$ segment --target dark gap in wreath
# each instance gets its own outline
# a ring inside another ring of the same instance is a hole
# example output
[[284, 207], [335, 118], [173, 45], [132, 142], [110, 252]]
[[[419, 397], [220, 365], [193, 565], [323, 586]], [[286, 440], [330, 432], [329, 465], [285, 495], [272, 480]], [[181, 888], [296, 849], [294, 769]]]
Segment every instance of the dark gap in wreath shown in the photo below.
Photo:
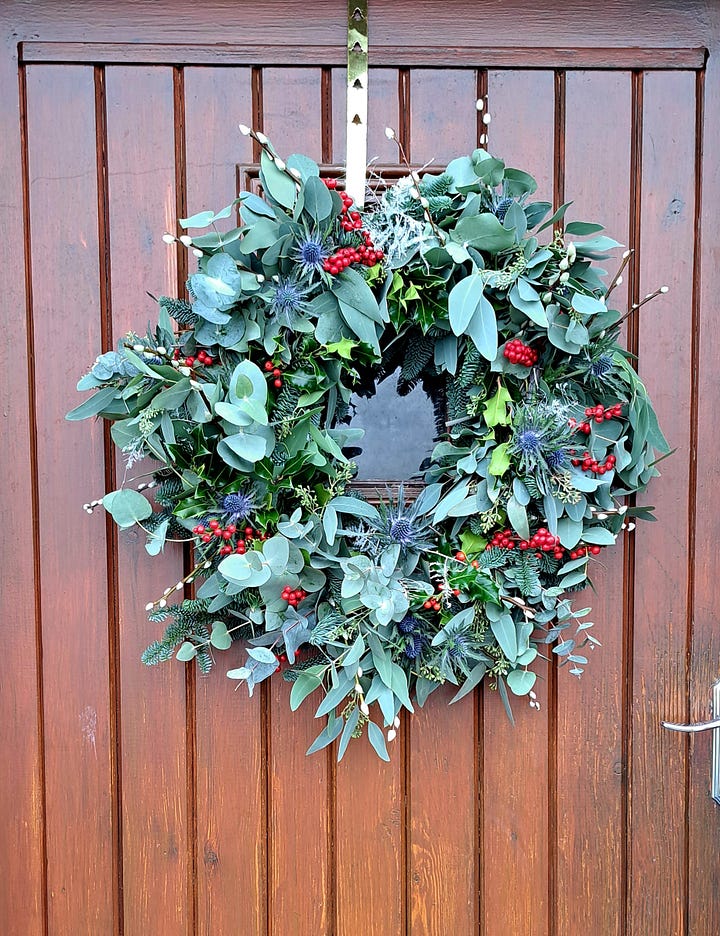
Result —
[[354, 487], [373, 499], [379, 496], [396, 496], [400, 483], [406, 487], [406, 493], [413, 498], [422, 485], [422, 475], [428, 466], [434, 443], [444, 433], [447, 416], [446, 378], [437, 374], [434, 362], [434, 338], [425, 335], [418, 329], [413, 329], [399, 337], [391, 336], [386, 342], [379, 367], [362, 372], [351, 401], [348, 422], [366, 432], [358, 447], [346, 448], [344, 453], [358, 465], [358, 471]]

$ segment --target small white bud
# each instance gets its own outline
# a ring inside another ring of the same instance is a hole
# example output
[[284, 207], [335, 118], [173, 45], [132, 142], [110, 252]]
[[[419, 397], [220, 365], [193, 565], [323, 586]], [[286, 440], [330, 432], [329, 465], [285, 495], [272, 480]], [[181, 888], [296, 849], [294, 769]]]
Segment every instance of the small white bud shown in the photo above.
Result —
[[664, 285], [660, 287], [659, 291], [661, 294], [665, 294], [669, 291], [669, 287], [666, 285]]
[[485, 113], [482, 118], [482, 122], [486, 126], [490, 124], [492, 119], [490, 114], [489, 113]]
[[272, 279], [274, 283], [279, 283], [280, 277], [279, 279], [279, 275], [275, 274], [277, 275], [273, 275]]
[[203, 251], [197, 248], [193, 248], [192, 252], [195, 257], [199, 258], [203, 256]]
[[420, 198], [420, 194], [419, 190], [415, 187], [411, 187], [409, 190], [409, 193], [412, 198], [418, 199]]
[[627, 524], [627, 531], [629, 532], [633, 531], [636, 527], [636, 524], [633, 522], [631, 522]]
[[570, 263], [573, 263], [576, 258], [576, 245], [572, 242], [567, 245], [566, 250], [568, 259]]
[[158, 355], [166, 355], [167, 353], [167, 349], [163, 346], [158, 346], [156, 350]]
[[569, 274], [566, 270], [565, 272], [561, 273], [559, 277], [559, 282], [564, 283], [568, 282], [569, 278]]
[[361, 713], [365, 716], [369, 716], [369, 707], [367, 703], [363, 700], [360, 704], [359, 708], [360, 708]]
[[185, 365], [182, 365], [178, 367], [179, 372], [184, 376], [190, 376], [191, 372], [191, 368]]
[[161, 598], [157, 605], [161, 608], [163, 608], [167, 606], [167, 602], [165, 598]]
[[277, 168], [281, 170], [281, 171], [286, 169], [286, 165], [284, 161], [279, 157], [274, 157], [275, 165], [276, 163]]
[[631, 250], [626, 250], [622, 255], [622, 259], [625, 260], [629, 258], [631, 256], [632, 252]]
[[265, 276], [261, 274], [256, 274], [256, 279], [258, 283], [262, 283], [265, 282]]
[[481, 112], [484, 108], [484, 102], [482, 98], [480, 98], [476, 100], [476, 110]]
[[206, 569], [211, 567], [211, 563], [210, 561], [206, 561], [203, 565], [203, 568]]
[[394, 129], [390, 127], [386, 127], [385, 130], [385, 135], [388, 140], [393, 140], [397, 137], [396, 136]]
[[362, 677], [363, 673], [363, 671], [361, 667], [358, 667], [356, 673], [356, 675], [358, 679]]
[[427, 198], [421, 196], [420, 201], [421, 206], [425, 209], [429, 209], [429, 202]]
[[178, 581], [174, 587], [174, 590], [178, 591], [183, 589], [184, 587], [184, 582], [182, 581]]
[[242, 124], [239, 124], [239, 129], [241, 133], [242, 134], [246, 136], [250, 135], [251, 131], [251, 128], [246, 125]]
[[623, 278], [621, 274], [617, 279], [616, 282], [616, 286], [618, 286], [622, 285], [623, 281]]
[[628, 506], [626, 505], [622, 505], [622, 506], [618, 508], [618, 513], [619, 515], [623, 515], [627, 512], [628, 508]]
[[608, 518], [608, 514], [604, 513], [597, 513], [595, 517], [599, 520], [604, 520]]
[[397, 734], [396, 730], [394, 729], [390, 729], [387, 734], [387, 742], [391, 742], [396, 738]]
[[551, 303], [553, 297], [552, 292], [547, 291], [541, 297], [542, 299], [543, 304], [547, 305]]
[[169, 245], [173, 244], [176, 239], [172, 234], [168, 233], [164, 233], [162, 237], [163, 242]]
[[186, 247], [191, 247], [193, 242], [192, 239], [189, 235], [181, 235], [179, 239], [182, 244]]
[[146, 603], [145, 610], [146, 612], [150, 612], [153, 608], [153, 603], [151, 602], [147, 604]]
[[257, 140], [261, 145], [265, 145], [268, 143], [268, 139], [266, 135], [258, 131], [255, 135]]
[[399, 729], [400, 725], [400, 720], [398, 716], [396, 716], [393, 721], [393, 726], [395, 729]]
[[560, 270], [567, 270], [569, 267], [569, 262], [567, 258], [564, 258], [560, 260], [558, 265]]
[[298, 179], [296, 180], [301, 180], [302, 178], [301, 174], [299, 170], [295, 168], [289, 168], [288, 170], [289, 174], [293, 176], [293, 178]]
[[419, 185], [421, 180], [419, 175], [416, 171], [412, 171], [410, 175], [412, 180], [417, 185]]
[[175, 360], [171, 360], [170, 364], [173, 368], [178, 369], [180, 368], [180, 364], [179, 361]]
[[535, 694], [534, 690], [530, 690], [529, 695], [530, 698], [534, 700], [537, 698], [536, 693]]
[[136, 353], [140, 353], [144, 351], [144, 345], [140, 344], [134, 344], [132, 350], [136, 352]]
[[486, 134], [481, 134], [479, 141], [481, 145], [487, 144], [488, 138]]
[[202, 388], [201, 384], [197, 381], [193, 379], [190, 380], [190, 386], [194, 389], [200, 391]]

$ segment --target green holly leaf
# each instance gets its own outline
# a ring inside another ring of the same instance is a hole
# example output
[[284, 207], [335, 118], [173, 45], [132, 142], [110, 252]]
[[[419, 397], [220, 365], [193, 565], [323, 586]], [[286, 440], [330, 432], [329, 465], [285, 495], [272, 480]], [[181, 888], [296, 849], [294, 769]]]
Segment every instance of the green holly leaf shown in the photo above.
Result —
[[326, 350], [330, 353], [335, 353], [340, 357], [347, 360], [352, 360], [352, 353], [353, 349], [358, 347], [359, 343], [347, 338], [342, 339], [325, 345]]
[[510, 467], [510, 458], [508, 454], [509, 443], [505, 442], [498, 445], [493, 450], [488, 469], [489, 473], [494, 476], [502, 477]]
[[484, 418], [487, 425], [492, 428], [498, 425], [510, 425], [510, 417], [507, 410], [507, 404], [511, 402], [511, 395], [507, 389], [499, 382], [497, 391], [493, 397], [486, 401], [485, 406]]

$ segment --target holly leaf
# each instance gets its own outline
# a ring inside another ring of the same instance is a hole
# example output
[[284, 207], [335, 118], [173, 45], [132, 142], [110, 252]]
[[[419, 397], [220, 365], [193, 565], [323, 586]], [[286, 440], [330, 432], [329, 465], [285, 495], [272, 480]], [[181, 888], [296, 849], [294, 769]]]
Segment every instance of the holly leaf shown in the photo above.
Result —
[[356, 342], [348, 338], [344, 338], [338, 341], [329, 343], [324, 346], [329, 353], [335, 353], [340, 357], [347, 360], [352, 360], [352, 351], [360, 345]]
[[493, 450], [488, 469], [489, 474], [498, 477], [502, 477], [510, 467], [510, 458], [508, 452], [509, 443], [505, 442], [498, 445]]
[[492, 428], [498, 425], [510, 425], [510, 417], [507, 410], [507, 404], [511, 402], [511, 394], [503, 384], [499, 382], [498, 389], [493, 397], [486, 401], [484, 405], [485, 409], [484, 416], [485, 421], [488, 427]]

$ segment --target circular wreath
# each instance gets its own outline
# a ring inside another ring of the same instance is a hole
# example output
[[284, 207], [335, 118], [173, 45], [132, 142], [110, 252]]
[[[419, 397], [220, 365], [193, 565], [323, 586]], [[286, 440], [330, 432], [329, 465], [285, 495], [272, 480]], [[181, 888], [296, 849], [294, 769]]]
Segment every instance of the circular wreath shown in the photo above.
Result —
[[[622, 318], [607, 302], [621, 272], [606, 286], [596, 262], [618, 245], [596, 224], [563, 221], [566, 208], [532, 200], [536, 182], [482, 149], [453, 161], [439, 174], [413, 172], [375, 196], [366, 212], [358, 212], [336, 178], [320, 178], [318, 166], [304, 155], [281, 160], [264, 134], [251, 132], [261, 148], [261, 196], [247, 191], [217, 215], [208, 210], [180, 222], [183, 229], [212, 228], [201, 236], [163, 236], [166, 243], [182, 242], [200, 261], [187, 283], [189, 300], [160, 297], [156, 330], [125, 336], [117, 351], [101, 354], [77, 388], [96, 390], [68, 418], [105, 417], [129, 469], [146, 456], [160, 463], [138, 487], [130, 482], [84, 508], [105, 507], [122, 528], [137, 524], [148, 532], [147, 551], [154, 556], [170, 541], [190, 542], [196, 560], [192, 572], [147, 607], [151, 621], [168, 625], [142, 656], [151, 666], [174, 656], [209, 671], [217, 651], [229, 651], [237, 664], [227, 675], [253, 687], [278, 671], [292, 683], [291, 708], [312, 696], [326, 722], [310, 752], [339, 739], [339, 758], [351, 739], [365, 734], [381, 758], [398, 730], [400, 708], [411, 711], [444, 682], [457, 686], [456, 701], [485, 679], [498, 689], [510, 714], [509, 691], [539, 709], [532, 665], [550, 651], [579, 676], [587, 660], [582, 648], [596, 645], [585, 610], [574, 610], [569, 595], [586, 587], [591, 566], [645, 508], [627, 507], [621, 500], [645, 488], [667, 447], [646, 392], [617, 338]], [[421, 382], [437, 402], [438, 435], [415, 501], [400, 491], [374, 506], [352, 487], [357, 468], [347, 453], [363, 433], [352, 425], [352, 397], [398, 371], [401, 394]], [[214, 222], [231, 217], [239, 204], [242, 225], [222, 234]]]

